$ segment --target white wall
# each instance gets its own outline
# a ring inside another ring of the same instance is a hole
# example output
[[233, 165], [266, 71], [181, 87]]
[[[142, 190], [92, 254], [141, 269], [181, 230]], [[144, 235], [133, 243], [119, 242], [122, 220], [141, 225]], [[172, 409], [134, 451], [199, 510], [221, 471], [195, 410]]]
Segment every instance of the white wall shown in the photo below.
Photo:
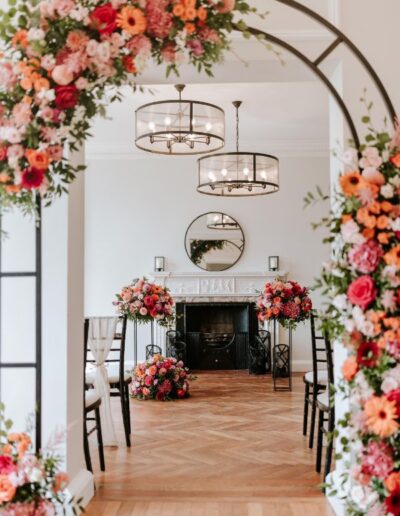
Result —
[[[319, 220], [329, 206], [320, 206], [310, 210], [303, 210], [303, 196], [318, 183], [324, 191], [329, 191], [329, 158], [281, 158], [280, 191], [273, 195], [250, 198], [226, 199], [198, 194], [196, 190], [196, 158], [152, 157], [145, 156], [131, 159], [114, 157], [94, 159], [89, 156], [86, 178], [86, 226], [85, 309], [87, 315], [113, 314], [112, 302], [118, 289], [135, 277], [152, 273], [154, 255], [165, 255], [168, 270], [183, 272], [199, 270], [189, 261], [184, 248], [185, 231], [192, 220], [200, 214], [209, 211], [222, 210], [236, 219], [242, 226], [246, 241], [244, 254], [232, 270], [245, 272], [266, 270], [268, 255], [279, 255], [281, 268], [289, 273], [290, 277], [304, 285], [312, 284], [329, 252], [328, 246], [322, 246], [322, 233], [313, 231], [310, 226], [311, 221]], [[298, 329], [295, 336], [294, 361], [309, 361], [310, 339], [308, 326]], [[310, 365], [299, 362], [296, 367], [302, 369]], [[318, 304], [318, 295], [312, 295]], [[146, 333], [142, 333], [142, 339], [146, 340]], [[141, 348], [149, 342], [143, 340]]]

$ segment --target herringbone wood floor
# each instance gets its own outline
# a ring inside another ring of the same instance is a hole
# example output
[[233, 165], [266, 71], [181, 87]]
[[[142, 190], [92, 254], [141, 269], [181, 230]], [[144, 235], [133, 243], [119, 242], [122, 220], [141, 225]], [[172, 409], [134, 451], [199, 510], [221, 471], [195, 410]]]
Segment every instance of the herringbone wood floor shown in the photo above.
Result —
[[239, 371], [200, 373], [197, 381], [192, 383], [192, 397], [178, 402], [131, 401], [132, 429], [132, 447], [128, 450], [124, 444], [118, 400], [114, 399], [114, 411], [120, 446], [106, 449], [106, 473], [99, 473], [95, 441], [91, 449], [96, 474], [97, 493], [87, 512], [91, 516], [277, 516], [301, 515], [313, 516], [331, 514], [318, 486], [321, 479], [314, 471], [315, 452], [310, 451], [301, 433], [303, 390], [301, 375], [294, 377], [294, 392], [273, 392], [270, 377], [255, 377]]

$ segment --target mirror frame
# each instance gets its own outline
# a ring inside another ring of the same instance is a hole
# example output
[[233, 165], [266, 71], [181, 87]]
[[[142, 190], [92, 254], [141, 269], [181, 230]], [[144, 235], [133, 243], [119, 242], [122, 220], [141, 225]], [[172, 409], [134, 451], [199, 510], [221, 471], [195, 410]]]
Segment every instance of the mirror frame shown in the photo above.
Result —
[[[237, 264], [242, 257], [245, 249], [245, 235], [242, 227], [238, 221], [233, 217], [221, 211], [209, 211], [204, 213], [203, 213], [192, 220], [188, 226], [185, 233], [184, 240], [184, 245], [185, 251], [191, 263], [196, 267], [203, 271], [210, 273], [216, 273], [223, 272], [230, 269]], [[193, 224], [199, 219], [210, 214], [222, 214], [227, 216], [233, 220], [237, 223], [239, 227], [243, 237], [243, 245], [240, 253], [238, 257], [232, 264], [225, 268], [219, 271], [210, 271], [194, 263], [192, 260], [186, 245], [188, 233]]]

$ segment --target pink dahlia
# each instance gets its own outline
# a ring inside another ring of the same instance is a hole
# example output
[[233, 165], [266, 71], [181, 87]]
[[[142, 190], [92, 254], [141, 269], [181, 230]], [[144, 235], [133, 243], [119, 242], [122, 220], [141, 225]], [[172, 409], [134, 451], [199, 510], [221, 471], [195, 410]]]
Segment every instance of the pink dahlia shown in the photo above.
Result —
[[390, 474], [394, 467], [393, 450], [389, 445], [381, 441], [379, 442], [373, 441], [368, 444], [368, 446], [364, 449], [361, 464], [361, 470], [363, 474], [368, 475], [382, 479], [385, 479]]
[[297, 305], [294, 301], [290, 301], [283, 305], [282, 310], [282, 314], [286, 317], [287, 317], [291, 319], [295, 319], [299, 317], [300, 313], [300, 308], [298, 304]]
[[168, 37], [172, 26], [172, 14], [167, 11], [167, 8], [170, 3], [170, 0], [147, 0], [146, 8], [147, 28], [148, 33], [153, 36], [160, 39], [164, 39]]
[[349, 258], [351, 265], [359, 271], [363, 273], [370, 273], [374, 271], [378, 265], [383, 255], [382, 247], [375, 241], [373, 240], [369, 240], [362, 244], [353, 246], [349, 253]]

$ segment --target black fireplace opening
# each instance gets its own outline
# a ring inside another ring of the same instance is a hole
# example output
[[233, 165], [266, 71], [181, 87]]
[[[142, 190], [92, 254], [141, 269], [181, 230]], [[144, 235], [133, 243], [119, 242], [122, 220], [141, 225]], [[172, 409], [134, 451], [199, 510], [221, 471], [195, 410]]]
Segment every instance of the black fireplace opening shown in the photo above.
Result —
[[219, 369], [246, 369], [248, 365], [248, 343], [257, 331], [257, 321], [254, 303], [202, 303], [177, 303], [177, 327], [186, 342], [187, 355], [186, 360], [188, 366], [192, 369], [202, 370]]

